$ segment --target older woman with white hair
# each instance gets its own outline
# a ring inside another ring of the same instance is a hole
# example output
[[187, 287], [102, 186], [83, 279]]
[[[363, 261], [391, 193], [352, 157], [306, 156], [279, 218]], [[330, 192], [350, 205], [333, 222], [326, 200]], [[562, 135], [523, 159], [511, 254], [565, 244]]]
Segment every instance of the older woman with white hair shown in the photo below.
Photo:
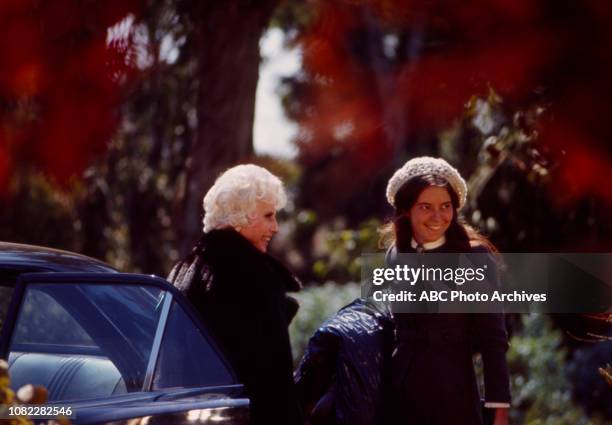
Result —
[[286, 291], [294, 291], [300, 289], [300, 284], [284, 265], [266, 253], [270, 241], [278, 230], [275, 212], [286, 204], [286, 195], [281, 181], [264, 168], [250, 164], [230, 168], [219, 177], [204, 198], [204, 233], [190, 255], [175, 266], [167, 278], [190, 299], [224, 349], [251, 398], [251, 423], [256, 425], [269, 423], [298, 424], [303, 422], [296, 396], [292, 377], [293, 367], [288, 325], [297, 311], [297, 302], [286, 295]]

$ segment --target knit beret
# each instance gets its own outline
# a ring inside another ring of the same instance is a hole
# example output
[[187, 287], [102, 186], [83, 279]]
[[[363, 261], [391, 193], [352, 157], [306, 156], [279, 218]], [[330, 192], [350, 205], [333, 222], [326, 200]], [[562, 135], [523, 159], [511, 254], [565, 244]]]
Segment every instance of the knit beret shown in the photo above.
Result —
[[432, 174], [440, 176], [446, 179], [457, 195], [459, 202], [458, 210], [463, 207], [466, 201], [467, 193], [467, 186], [465, 181], [456, 169], [443, 159], [424, 156], [411, 159], [408, 161], [399, 169], [394, 174], [389, 181], [386, 190], [386, 196], [389, 203], [395, 208], [395, 196], [402, 186], [409, 180], [414, 177]]

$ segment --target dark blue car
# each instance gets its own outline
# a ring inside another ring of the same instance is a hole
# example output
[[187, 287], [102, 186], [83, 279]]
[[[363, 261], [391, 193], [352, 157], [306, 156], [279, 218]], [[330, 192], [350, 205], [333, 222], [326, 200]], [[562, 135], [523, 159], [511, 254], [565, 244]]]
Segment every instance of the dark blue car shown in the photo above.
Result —
[[152, 276], [120, 273], [105, 263], [75, 253], [18, 244], [0, 243], [0, 356], [8, 361], [13, 390], [25, 384], [39, 384], [48, 388], [50, 404], [72, 407], [74, 424], [154, 424], [248, 424], [249, 402], [233, 371], [197, 314], [181, 293], [165, 280]]

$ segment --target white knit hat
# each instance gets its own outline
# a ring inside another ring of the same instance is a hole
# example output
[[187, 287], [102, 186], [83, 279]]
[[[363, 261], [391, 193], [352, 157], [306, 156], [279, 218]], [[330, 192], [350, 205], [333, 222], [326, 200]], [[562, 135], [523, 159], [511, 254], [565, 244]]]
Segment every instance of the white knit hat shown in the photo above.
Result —
[[409, 180], [414, 177], [432, 174], [441, 176], [447, 180], [457, 195], [459, 202], [458, 210], [465, 205], [467, 194], [467, 186], [465, 181], [456, 169], [443, 159], [424, 156], [411, 159], [408, 161], [399, 169], [394, 174], [389, 181], [386, 190], [386, 196], [389, 203], [395, 208], [395, 197], [400, 188]]

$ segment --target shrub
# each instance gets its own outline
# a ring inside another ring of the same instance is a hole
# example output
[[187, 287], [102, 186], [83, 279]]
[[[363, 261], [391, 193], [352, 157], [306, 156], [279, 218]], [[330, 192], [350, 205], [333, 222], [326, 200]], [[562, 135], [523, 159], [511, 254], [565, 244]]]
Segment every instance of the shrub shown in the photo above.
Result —
[[309, 339], [320, 325], [327, 319], [332, 316], [341, 308], [360, 296], [360, 285], [356, 283], [351, 283], [340, 285], [333, 282], [328, 282], [320, 286], [311, 286], [306, 288], [295, 296], [300, 304], [300, 308], [290, 327], [290, 333], [294, 358], [297, 362], [302, 356], [307, 345]]

